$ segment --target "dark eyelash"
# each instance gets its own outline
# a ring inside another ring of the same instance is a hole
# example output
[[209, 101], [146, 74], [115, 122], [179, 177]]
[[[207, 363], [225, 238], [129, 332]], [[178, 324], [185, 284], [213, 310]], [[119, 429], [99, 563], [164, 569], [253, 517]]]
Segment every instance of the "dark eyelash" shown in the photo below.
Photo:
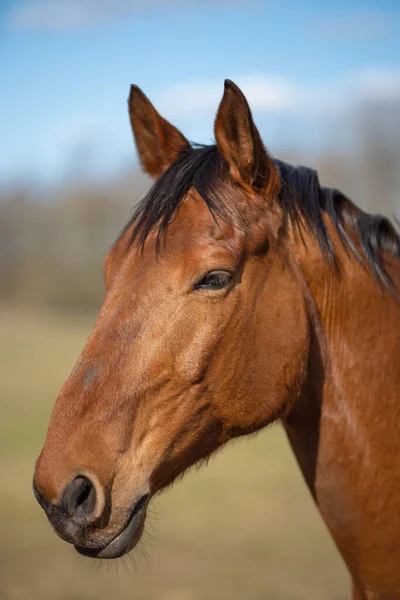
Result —
[[215, 290], [222, 289], [228, 285], [232, 280], [232, 275], [227, 272], [218, 272], [216, 271], [207, 273], [204, 277], [195, 284], [194, 289], [198, 290], [203, 289]]

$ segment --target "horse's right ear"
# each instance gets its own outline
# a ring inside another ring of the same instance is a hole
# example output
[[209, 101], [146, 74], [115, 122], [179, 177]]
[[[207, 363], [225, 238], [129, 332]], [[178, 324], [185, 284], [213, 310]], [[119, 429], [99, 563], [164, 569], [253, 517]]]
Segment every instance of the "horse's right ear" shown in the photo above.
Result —
[[191, 149], [189, 142], [179, 131], [159, 114], [145, 95], [136, 85], [132, 85], [128, 102], [130, 120], [141, 164], [145, 172], [154, 178], [159, 177], [182, 153]]

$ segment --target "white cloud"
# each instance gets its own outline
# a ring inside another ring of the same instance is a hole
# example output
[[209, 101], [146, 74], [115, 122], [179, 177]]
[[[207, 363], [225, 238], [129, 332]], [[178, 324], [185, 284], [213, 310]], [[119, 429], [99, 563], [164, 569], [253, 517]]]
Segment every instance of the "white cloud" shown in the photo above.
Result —
[[356, 40], [368, 40], [372, 41], [380, 39], [392, 31], [395, 27], [392, 15], [386, 14], [378, 10], [368, 10], [364, 9], [359, 11], [349, 12], [343, 14], [329, 15], [325, 17], [316, 19], [312, 19], [312, 30], [314, 34], [320, 37], [328, 37], [336, 41], [349, 39], [354, 42]]
[[[93, 27], [119, 19], [132, 16], [137, 13], [165, 6], [186, 9], [198, 5], [210, 4], [212, 6], [229, 5], [240, 2], [230, 0], [92, 0], [24, 0], [18, 4], [14, 5], [9, 15], [9, 23], [16, 28], [52, 31], [71, 31]], [[249, 4], [245, 0], [241, 0], [240, 4]]]
[[[400, 69], [388, 68], [370, 68], [347, 75], [339, 79], [306, 85], [302, 85], [285, 78], [281, 78], [263, 74], [258, 74], [234, 77], [234, 81], [243, 91], [253, 109], [260, 113], [275, 113], [326, 114], [343, 112], [362, 102], [375, 101], [382, 102], [400, 100]], [[152, 99], [158, 109], [170, 118], [193, 118], [215, 112], [223, 95], [223, 81], [214, 79], [196, 79], [177, 84], [161, 92]]]
[[[223, 90], [223, 81], [219, 80], [205, 79], [203, 80], [193, 80], [182, 83], [165, 90], [154, 100], [160, 108], [169, 114], [178, 114], [183, 117], [188, 116], [206, 114], [211, 110], [215, 110], [222, 96]], [[252, 106], [257, 109], [266, 110], [272, 110], [293, 109], [294, 89], [292, 85], [280, 79], [272, 77], [259, 75], [237, 77], [234, 82], [242, 88]]]
[[27, 29], [53, 30], [58, 31], [79, 29], [87, 27], [97, 23], [103, 19], [100, 12], [97, 15], [90, 3], [80, 3], [74, 0], [70, 0], [57, 3], [50, 0], [39, 0], [35, 3], [25, 3], [13, 11], [10, 18], [11, 24], [18, 28]]

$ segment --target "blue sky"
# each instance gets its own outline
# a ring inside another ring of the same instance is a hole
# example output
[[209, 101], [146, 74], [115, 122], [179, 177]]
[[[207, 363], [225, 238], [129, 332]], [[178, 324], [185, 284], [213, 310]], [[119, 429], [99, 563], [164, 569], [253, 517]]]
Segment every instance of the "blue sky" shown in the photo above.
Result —
[[316, 1], [170, 0], [0, 0], [0, 75], [1, 79], [0, 114], [0, 182], [10, 182], [29, 177], [42, 182], [54, 182], [75, 170], [80, 160], [92, 173], [107, 174], [135, 161], [126, 105], [130, 83], [137, 83], [166, 117], [174, 121], [190, 140], [205, 142], [211, 141], [213, 118], [227, 77], [239, 83], [249, 99], [266, 144], [273, 148], [317, 144], [338, 132], [335, 124], [365, 99], [400, 100], [400, 3], [393, 1], [369, 2], [354, 0]]

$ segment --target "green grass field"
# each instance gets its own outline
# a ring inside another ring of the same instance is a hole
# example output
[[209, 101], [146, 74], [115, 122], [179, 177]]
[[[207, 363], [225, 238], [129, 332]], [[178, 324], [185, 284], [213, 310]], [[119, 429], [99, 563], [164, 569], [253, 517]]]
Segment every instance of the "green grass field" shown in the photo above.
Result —
[[193, 471], [154, 502], [143, 541], [134, 554], [119, 562], [100, 563], [78, 556], [72, 547], [57, 538], [33, 497], [31, 484], [34, 462], [43, 441], [51, 407], [91, 328], [90, 321], [2, 310], [0, 318], [0, 393], [1, 405], [0, 434], [1, 491], [0, 510], [0, 600], [222, 600], [345, 599], [350, 595], [349, 579], [341, 560], [320, 519], [301, 477], [282, 431], [276, 426], [251, 439], [245, 439], [231, 444], [199, 471]]

